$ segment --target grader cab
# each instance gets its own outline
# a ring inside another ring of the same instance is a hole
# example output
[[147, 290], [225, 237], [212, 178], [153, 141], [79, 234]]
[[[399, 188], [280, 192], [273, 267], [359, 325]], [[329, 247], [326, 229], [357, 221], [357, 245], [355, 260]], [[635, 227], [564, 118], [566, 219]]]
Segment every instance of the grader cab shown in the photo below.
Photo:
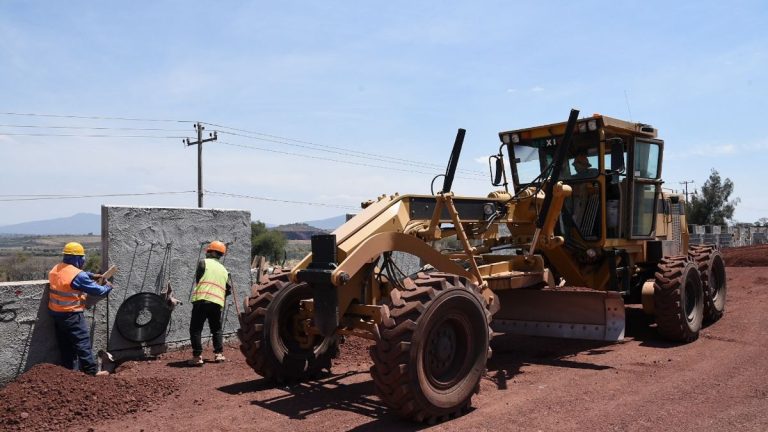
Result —
[[[707, 246], [689, 247], [683, 205], [679, 196], [661, 193], [662, 143], [653, 127], [597, 115], [580, 120], [573, 109], [567, 122], [499, 133], [500, 151], [489, 158], [493, 186], [500, 188], [485, 197], [454, 196], [451, 189], [465, 133], [459, 129], [440, 192], [430, 195], [385, 195], [363, 204], [363, 210], [331, 234], [312, 237], [312, 253], [290, 271], [272, 276], [256, 283], [240, 317], [241, 348], [249, 365], [260, 375], [281, 383], [305, 380], [330, 367], [331, 358], [337, 354], [339, 336], [368, 338], [373, 341], [371, 373], [380, 398], [405, 418], [432, 422], [458, 415], [468, 409], [490, 355], [490, 339], [495, 332], [616, 341], [624, 338], [625, 304], [642, 304], [644, 312], [654, 316], [660, 336], [685, 343], [696, 339], [703, 323], [717, 320], [723, 314], [726, 289], [724, 263], [717, 249]], [[420, 270], [406, 273], [398, 263], [397, 252], [419, 259]], [[451, 250], [440, 246], [453, 243], [460, 246]]]

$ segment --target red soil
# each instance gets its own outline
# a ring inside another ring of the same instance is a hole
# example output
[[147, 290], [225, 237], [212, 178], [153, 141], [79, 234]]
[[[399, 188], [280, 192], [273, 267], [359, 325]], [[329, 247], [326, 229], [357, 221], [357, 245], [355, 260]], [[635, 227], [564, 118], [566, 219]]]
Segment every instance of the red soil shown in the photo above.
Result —
[[[499, 430], [616, 431], [768, 431], [768, 356], [764, 355], [768, 339], [768, 267], [732, 268], [727, 268], [727, 311], [723, 318], [703, 329], [698, 340], [685, 345], [663, 342], [638, 309], [627, 308], [627, 336], [623, 342], [614, 343], [498, 335], [494, 340], [494, 351], [478, 395], [473, 398], [473, 412], [431, 428], [435, 430], [495, 431]], [[0, 392], [0, 430], [149, 431], [332, 431], [339, 430], [372, 431], [420, 430], [426, 426], [402, 421], [377, 399], [369, 373], [368, 340], [348, 338], [333, 366], [333, 375], [289, 387], [277, 387], [252, 372], [236, 347], [226, 347], [227, 363], [206, 363], [201, 369], [184, 366], [190, 351], [172, 352], [155, 361], [124, 363], [115, 376], [93, 378], [50, 366], [38, 366]], [[213, 357], [209, 350], [203, 357]]]
[[179, 388], [174, 379], [149, 377], [125, 378], [118, 375], [99, 377], [94, 377], [48, 364], [40, 364], [35, 366], [0, 391], [0, 430], [13, 431], [50, 431], [59, 430], [74, 424], [86, 425], [96, 421], [121, 418], [127, 415], [140, 412], [151, 412], [153, 404], [158, 403], [165, 397], [175, 392]]
[[723, 252], [725, 262], [727, 266], [734, 267], [751, 267], [768, 266], [768, 244], [764, 245], [759, 245], [742, 247], [725, 249]]

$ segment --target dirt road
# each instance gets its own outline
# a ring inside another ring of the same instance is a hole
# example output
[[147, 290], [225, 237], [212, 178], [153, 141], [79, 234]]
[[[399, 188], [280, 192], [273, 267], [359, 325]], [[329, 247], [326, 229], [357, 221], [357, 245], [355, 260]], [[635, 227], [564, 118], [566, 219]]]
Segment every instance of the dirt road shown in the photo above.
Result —
[[[70, 430], [188, 431], [192, 430], [217, 431], [252, 430], [267, 431], [353, 431], [429, 430], [614, 431], [763, 431], [768, 430], [768, 324], [768, 267], [729, 267], [728, 272], [728, 303], [725, 318], [703, 330], [700, 340], [683, 346], [660, 342], [653, 329], [648, 327], [640, 311], [628, 310], [627, 339], [615, 344], [522, 337], [498, 337], [480, 393], [473, 400], [474, 410], [463, 417], [431, 427], [400, 421], [377, 399], [368, 371], [370, 363], [364, 342], [356, 341], [342, 345], [343, 354], [334, 367], [334, 375], [309, 383], [288, 388], [273, 388], [248, 368], [236, 348], [227, 348], [228, 363], [206, 365], [200, 369], [187, 368], [184, 364], [189, 352], [172, 353], [157, 361], [124, 364], [120, 373], [106, 378], [90, 378], [100, 389], [149, 377], [171, 379], [178, 390], [165, 397], [136, 408], [117, 418], [74, 426]], [[34, 412], [18, 424], [26, 430], [43, 429]], [[0, 410], [9, 410], [0, 401]]]

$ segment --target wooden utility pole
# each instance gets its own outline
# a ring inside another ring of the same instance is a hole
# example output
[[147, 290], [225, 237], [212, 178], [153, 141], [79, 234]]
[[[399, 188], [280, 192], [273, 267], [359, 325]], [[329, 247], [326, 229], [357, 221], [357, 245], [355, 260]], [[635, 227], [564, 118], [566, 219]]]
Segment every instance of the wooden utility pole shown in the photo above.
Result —
[[203, 194], [202, 171], [202, 145], [203, 143], [217, 140], [217, 132], [209, 133], [209, 138], [205, 139], [202, 138], [203, 130], [205, 129], [199, 121], [194, 126], [197, 132], [197, 140], [193, 142], [188, 138], [182, 141], [188, 146], [197, 145], [198, 147], [198, 207], [203, 208]]
[[689, 191], [688, 193], [688, 184], [692, 184], [695, 183], [694, 180], [689, 180], [691, 181], [682, 181], [678, 183], [684, 185], [685, 189], [685, 193], [684, 191], [685, 197], [685, 201], [686, 203], [690, 202], [688, 200]]

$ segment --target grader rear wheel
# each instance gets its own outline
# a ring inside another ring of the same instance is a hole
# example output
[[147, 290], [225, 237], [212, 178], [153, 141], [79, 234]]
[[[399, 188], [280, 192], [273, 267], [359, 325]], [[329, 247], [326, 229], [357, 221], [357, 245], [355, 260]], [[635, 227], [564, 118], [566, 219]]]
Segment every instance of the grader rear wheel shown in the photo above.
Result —
[[250, 366], [259, 374], [268, 379], [281, 383], [299, 381], [312, 378], [324, 369], [330, 369], [332, 359], [337, 352], [336, 338], [326, 338], [304, 334], [299, 317], [299, 301], [312, 297], [310, 286], [304, 283], [295, 284], [288, 281], [288, 273], [269, 276], [268, 281], [261, 284], [254, 285], [251, 297], [245, 300], [244, 310], [240, 317], [240, 328], [237, 333], [241, 343], [240, 348]]
[[392, 291], [390, 298], [385, 304], [382, 323], [378, 326], [381, 338], [370, 352], [374, 363], [371, 372], [379, 397], [403, 417], [431, 423], [458, 416], [469, 407], [472, 395], [479, 391], [479, 382], [484, 371], [486, 361], [490, 354], [490, 314], [483, 299], [465, 278], [445, 273], [421, 274], [415, 280], [404, 279], [404, 289]]
[[697, 265], [701, 276], [704, 293], [704, 321], [707, 323], [712, 323], [720, 319], [724, 313], [726, 301], [726, 294], [727, 290], [724, 261], [720, 252], [716, 250], [714, 246], [698, 245], [689, 247], [689, 256]]
[[704, 294], [699, 272], [695, 264], [690, 262], [686, 256], [664, 257], [655, 276], [654, 297], [657, 330], [666, 339], [683, 342], [690, 342], [697, 339], [702, 325], [704, 310]]

